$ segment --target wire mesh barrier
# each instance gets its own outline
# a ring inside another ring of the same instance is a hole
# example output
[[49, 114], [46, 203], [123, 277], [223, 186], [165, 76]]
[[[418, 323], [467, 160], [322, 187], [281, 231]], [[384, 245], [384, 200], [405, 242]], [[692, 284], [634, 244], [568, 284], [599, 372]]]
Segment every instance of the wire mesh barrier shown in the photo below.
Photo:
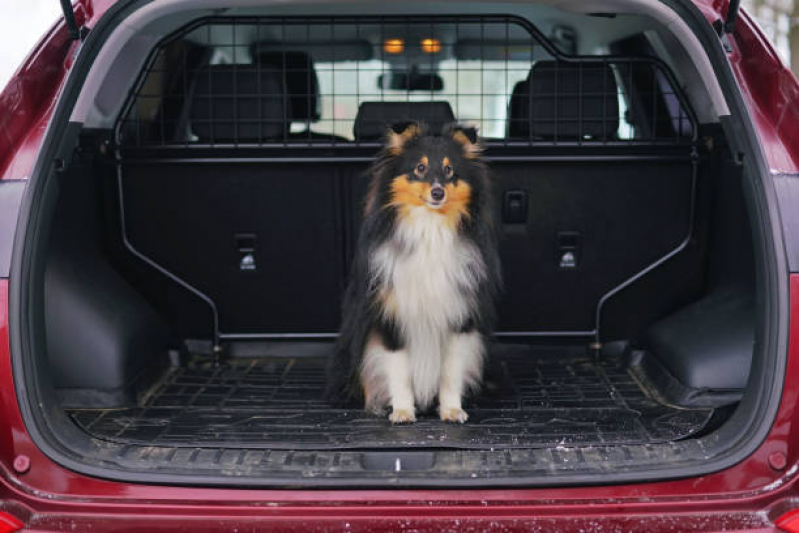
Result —
[[167, 37], [154, 51], [128, 99], [117, 126], [117, 142], [128, 147], [371, 145], [379, 143], [389, 124], [411, 120], [424, 121], [434, 130], [453, 120], [477, 126], [488, 145], [691, 144], [696, 138], [696, 118], [667, 66], [656, 57], [607, 55], [577, 56], [564, 53], [527, 20], [511, 16], [440, 16], [280, 17], [215, 17], [198, 20]]

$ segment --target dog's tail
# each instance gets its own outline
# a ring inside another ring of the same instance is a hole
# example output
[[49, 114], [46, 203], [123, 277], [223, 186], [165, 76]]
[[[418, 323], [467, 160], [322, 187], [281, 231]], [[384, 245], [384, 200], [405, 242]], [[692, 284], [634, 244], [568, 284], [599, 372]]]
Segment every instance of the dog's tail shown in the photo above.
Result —
[[352, 362], [356, 358], [356, 354], [351, 353], [350, 347], [337, 345], [334, 353], [328, 361], [327, 370], [327, 379], [325, 391], [325, 398], [327, 402], [336, 407], [363, 407], [363, 394], [360, 388], [357, 368], [353, 368]]
[[364, 396], [360, 380], [360, 369], [363, 357], [363, 352], [371, 321], [368, 312], [368, 301], [364, 287], [358, 276], [353, 276], [344, 297], [343, 314], [341, 329], [332, 355], [328, 361], [327, 368], [327, 380], [325, 392], [325, 397], [328, 402], [336, 406], [343, 407], [363, 406]]
[[[363, 360], [363, 353], [374, 319], [370, 271], [369, 264], [371, 244], [380, 241], [385, 224], [380, 224], [376, 218], [384, 216], [380, 210], [367, 211], [361, 228], [342, 305], [342, 322], [334, 352], [328, 362], [325, 398], [329, 403], [339, 406], [364, 405], [364, 394], [360, 378], [360, 371]], [[374, 169], [369, 172], [380, 172]]]

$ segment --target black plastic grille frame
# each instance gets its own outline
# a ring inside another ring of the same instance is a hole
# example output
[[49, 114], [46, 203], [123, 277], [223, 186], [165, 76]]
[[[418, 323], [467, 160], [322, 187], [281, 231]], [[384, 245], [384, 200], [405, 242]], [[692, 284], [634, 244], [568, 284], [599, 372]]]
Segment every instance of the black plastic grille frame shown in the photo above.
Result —
[[575, 56], [560, 50], [532, 24], [522, 18], [500, 15], [438, 16], [276, 17], [215, 17], [199, 19], [164, 39], [151, 55], [117, 123], [117, 142], [126, 147], [352, 146], [377, 144], [390, 124], [407, 120], [422, 120], [436, 129], [453, 120], [478, 126], [487, 145], [521, 146], [540, 145], [571, 145], [688, 144], [696, 140], [696, 118], [667, 65], [654, 56]]

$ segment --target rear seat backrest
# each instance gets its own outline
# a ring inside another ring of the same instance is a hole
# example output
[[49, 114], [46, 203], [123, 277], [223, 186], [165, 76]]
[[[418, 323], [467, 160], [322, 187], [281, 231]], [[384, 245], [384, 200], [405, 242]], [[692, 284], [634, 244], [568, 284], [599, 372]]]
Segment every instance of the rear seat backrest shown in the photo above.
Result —
[[297, 122], [316, 122], [321, 116], [319, 105], [319, 93], [317, 76], [312, 59], [306, 52], [297, 51], [262, 52], [258, 58], [262, 67], [277, 69], [284, 74], [286, 90], [291, 111], [291, 120]]
[[526, 80], [516, 84], [509, 102], [508, 121], [508, 137], [525, 138], [537, 140], [576, 141], [586, 139], [607, 141], [616, 139], [619, 125], [619, 114], [617, 86], [612, 69], [609, 65], [601, 63], [581, 62], [538, 61], [533, 66]]
[[426, 123], [432, 133], [438, 133], [442, 131], [444, 126], [455, 121], [451, 106], [448, 102], [363, 102], [360, 106], [354, 123], [353, 132], [356, 140], [378, 140], [384, 136], [389, 126], [405, 121], [417, 121]]
[[[219, 312], [219, 327], [222, 332], [241, 334], [335, 332], [339, 323], [339, 302], [343, 280], [343, 244], [337, 169], [328, 165], [287, 162], [267, 164], [257, 162], [209, 163], [186, 160], [166, 167], [145, 157], [124, 168], [123, 181], [127, 237], [137, 250], [213, 300]], [[211, 65], [197, 74], [189, 112], [192, 132], [203, 141], [253, 143], [271, 140], [285, 141], [292, 111], [284, 86], [282, 68], [263, 65]], [[149, 290], [147, 294], [183, 338], [204, 338], [208, 333], [208, 309], [190, 292], [173, 283], [163, 290]], [[144, 267], [140, 273], [144, 288], [163, 287], [164, 276], [154, 269]], [[175, 160], [187, 155], [180, 147]]]
[[284, 138], [291, 118], [291, 108], [287, 105], [285, 85], [280, 69], [268, 66], [259, 68], [254, 65], [204, 65], [197, 74], [191, 104], [190, 119], [192, 132], [203, 142], [223, 142], [256, 143], [266, 140]]
[[528, 79], [523, 80], [516, 83], [509, 100], [507, 118], [506, 136], [510, 138], [527, 138], [529, 135], [530, 127], [529, 123], [530, 117], [530, 99], [528, 75]]
[[275, 69], [283, 75], [285, 84], [289, 119], [292, 123], [304, 123], [304, 131], [288, 132], [288, 141], [326, 141], [347, 142], [346, 138], [337, 135], [315, 132], [311, 130], [312, 123], [317, 122], [321, 117], [319, 89], [318, 79], [312, 58], [308, 53], [301, 51], [271, 51], [258, 53], [257, 58], [262, 68]]

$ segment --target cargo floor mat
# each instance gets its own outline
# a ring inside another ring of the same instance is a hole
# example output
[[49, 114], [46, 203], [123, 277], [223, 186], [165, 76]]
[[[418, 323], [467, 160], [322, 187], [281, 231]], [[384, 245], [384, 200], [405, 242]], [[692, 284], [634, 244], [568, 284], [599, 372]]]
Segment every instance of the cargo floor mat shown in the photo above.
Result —
[[579, 349], [530, 347], [525, 345], [500, 345], [492, 348], [482, 393], [466, 402], [469, 421], [461, 425], [440, 422], [434, 411], [420, 416], [416, 424], [392, 426], [385, 417], [375, 417], [360, 410], [331, 408], [323, 400], [325, 358], [316, 357], [232, 359], [219, 367], [199, 358], [182, 368], [175, 368], [144, 396], [142, 406], [122, 409], [82, 409], [69, 412], [78, 425], [99, 439], [151, 445], [289, 449], [459, 448], [470, 449], [529, 448], [657, 443], [682, 439], [700, 431], [712, 417], [713, 409], [683, 409], [660, 403], [659, 395], [647, 389], [621, 360], [596, 361]]

